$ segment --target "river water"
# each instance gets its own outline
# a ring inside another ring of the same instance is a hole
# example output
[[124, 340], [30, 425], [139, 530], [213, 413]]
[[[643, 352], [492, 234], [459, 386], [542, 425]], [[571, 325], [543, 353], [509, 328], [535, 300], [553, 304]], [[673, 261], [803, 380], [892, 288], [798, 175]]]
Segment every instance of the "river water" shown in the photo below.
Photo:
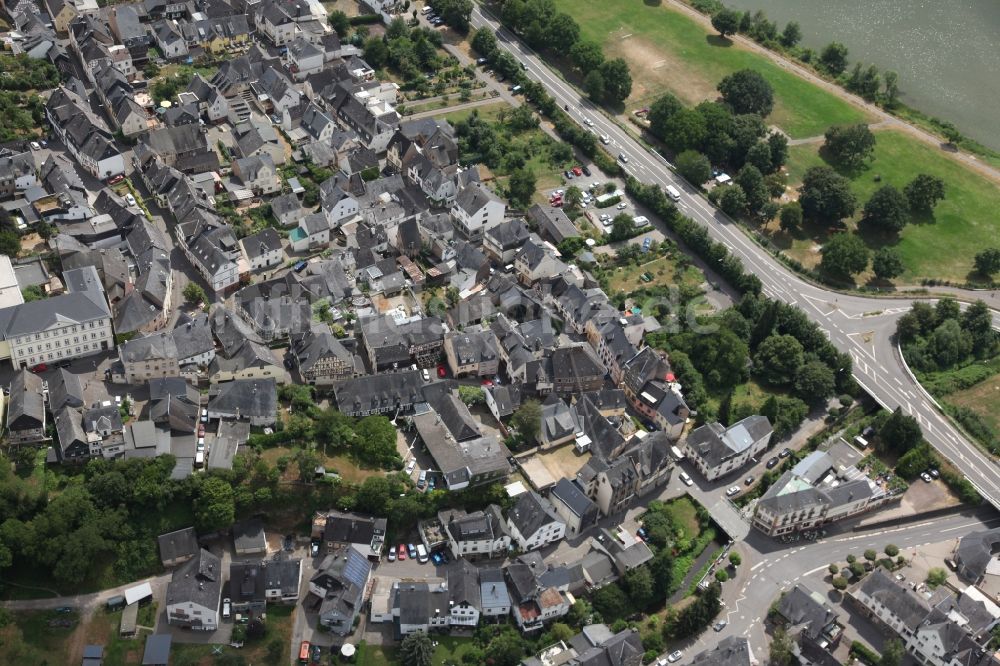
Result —
[[897, 71], [903, 102], [930, 115], [951, 121], [965, 134], [992, 148], [1000, 150], [1000, 0], [723, 0], [727, 6], [750, 11], [762, 10], [782, 29], [787, 21], [798, 21], [803, 33], [802, 45], [818, 50], [831, 41], [840, 41], [848, 47], [851, 66], [857, 61]]

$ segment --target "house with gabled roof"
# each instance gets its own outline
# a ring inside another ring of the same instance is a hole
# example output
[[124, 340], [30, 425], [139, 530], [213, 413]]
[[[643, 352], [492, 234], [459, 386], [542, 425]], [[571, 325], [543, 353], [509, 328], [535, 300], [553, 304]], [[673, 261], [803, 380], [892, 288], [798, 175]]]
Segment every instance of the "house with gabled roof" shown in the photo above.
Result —
[[25, 369], [20, 369], [13, 374], [9, 390], [7, 409], [7, 420], [8, 440], [13, 445], [29, 444], [47, 440], [46, 427], [46, 411], [42, 381], [39, 376]]
[[220, 606], [223, 574], [219, 557], [204, 549], [200, 549], [197, 555], [183, 564], [175, 570], [167, 587], [165, 598], [168, 624], [196, 630], [213, 631], [218, 628], [219, 610]]
[[518, 496], [513, 507], [507, 513], [507, 527], [512, 539], [522, 551], [529, 551], [541, 548], [564, 539], [567, 526], [550, 501], [530, 490]]

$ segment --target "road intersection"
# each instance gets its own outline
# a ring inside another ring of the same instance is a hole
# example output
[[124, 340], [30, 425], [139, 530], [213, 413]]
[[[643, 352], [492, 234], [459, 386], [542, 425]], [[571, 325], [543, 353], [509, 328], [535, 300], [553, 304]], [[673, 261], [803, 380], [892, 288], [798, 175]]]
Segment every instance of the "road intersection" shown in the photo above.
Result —
[[[666, 159], [642, 145], [545, 64], [542, 58], [480, 7], [474, 6], [471, 23], [474, 28], [488, 27], [497, 32], [499, 46], [513, 54], [523, 65], [528, 76], [540, 82], [562, 107], [573, 110], [569, 115], [577, 122], [609, 140], [608, 149], [629, 159], [621, 165], [629, 174], [645, 183], [675, 187], [681, 194], [678, 205], [682, 213], [706, 227], [713, 239], [724, 244], [762, 282], [764, 293], [773, 298], [799, 307], [826, 332], [835, 346], [852, 358], [854, 375], [859, 384], [886, 409], [900, 407], [919, 421], [926, 439], [961, 471], [994, 507], [1000, 508], [1000, 470], [993, 458], [978, 448], [942, 414], [933, 398], [921, 387], [907, 367], [893, 338], [897, 319], [908, 310], [914, 298], [886, 299], [836, 292], [817, 285], [796, 274], [754, 241], [730, 218], [710, 204], [701, 194], [672, 171]], [[1000, 316], [994, 310], [994, 324], [1000, 324]]]

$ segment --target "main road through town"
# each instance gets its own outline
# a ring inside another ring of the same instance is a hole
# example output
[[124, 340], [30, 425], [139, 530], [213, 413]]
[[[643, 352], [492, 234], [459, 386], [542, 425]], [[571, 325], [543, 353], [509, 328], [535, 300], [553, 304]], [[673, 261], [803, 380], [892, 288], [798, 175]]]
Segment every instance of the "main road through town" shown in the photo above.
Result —
[[[725, 244], [744, 266], [759, 277], [768, 296], [800, 307], [825, 330], [836, 347], [852, 357], [854, 375], [859, 384], [888, 410], [900, 407], [918, 420], [928, 441], [966, 476], [989, 502], [1000, 509], [1000, 469], [994, 460], [968, 440], [941, 412], [933, 398], [921, 387], [907, 368], [893, 339], [896, 321], [909, 308], [911, 301], [904, 299], [882, 299], [835, 292], [823, 288], [795, 274], [745, 234], [741, 228], [671, 170], [663, 157], [645, 147], [588, 101], [581, 93], [547, 66], [540, 56], [480, 7], [475, 5], [471, 19], [473, 28], [489, 27], [497, 32], [499, 45], [513, 54], [524, 67], [527, 75], [543, 84], [560, 106], [569, 109], [573, 120], [610, 139], [607, 147], [615, 154], [626, 156], [625, 170], [640, 181], [665, 187], [672, 184], [681, 194], [678, 204], [682, 213], [707, 227], [713, 239]], [[994, 324], [1000, 317], [994, 310]]]

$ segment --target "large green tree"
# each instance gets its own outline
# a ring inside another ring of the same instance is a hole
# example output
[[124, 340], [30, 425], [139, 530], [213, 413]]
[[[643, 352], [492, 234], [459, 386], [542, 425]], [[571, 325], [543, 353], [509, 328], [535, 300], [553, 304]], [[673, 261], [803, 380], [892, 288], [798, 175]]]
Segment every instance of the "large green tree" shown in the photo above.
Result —
[[901, 192], [892, 185], [887, 184], [875, 191], [865, 205], [863, 211], [863, 221], [867, 224], [886, 232], [897, 233], [901, 231], [909, 221], [909, 206], [907, 200]]
[[818, 360], [814, 360], [805, 363], [796, 370], [795, 381], [795, 393], [804, 400], [808, 402], [816, 402], [828, 398], [834, 394], [836, 389], [836, 380], [833, 371], [825, 364]]
[[827, 71], [834, 76], [838, 76], [846, 70], [847, 66], [848, 51], [847, 47], [838, 42], [831, 42], [821, 51], [819, 61], [820, 65]]
[[945, 185], [943, 179], [936, 176], [925, 174], [918, 174], [912, 181], [905, 186], [904, 193], [911, 208], [915, 211], [925, 213], [931, 212], [938, 202], [945, 197]]
[[902, 454], [919, 444], [922, 438], [921, 430], [918, 422], [913, 417], [904, 413], [898, 406], [878, 431], [879, 447], [886, 451], [891, 451]]
[[400, 644], [399, 655], [402, 666], [431, 666], [433, 662], [433, 657], [434, 649], [432, 641], [429, 635], [423, 632], [415, 632], [406, 636]]
[[527, 444], [536, 444], [540, 430], [542, 412], [540, 402], [530, 399], [523, 402], [511, 418], [511, 423]]
[[774, 102], [773, 89], [768, 81], [757, 71], [750, 69], [743, 69], [732, 73], [723, 78], [717, 88], [721, 94], [724, 101], [738, 114], [754, 113], [764, 117], [772, 111]]
[[697, 149], [705, 139], [707, 131], [704, 117], [697, 110], [684, 108], [677, 111], [664, 121], [662, 129], [662, 139], [674, 150], [680, 152], [691, 149]]
[[604, 80], [606, 101], [611, 104], [622, 104], [631, 93], [632, 85], [632, 78], [626, 61], [621, 57], [603, 62], [600, 67], [600, 72]]
[[993, 247], [982, 250], [974, 256], [974, 264], [976, 272], [984, 276], [989, 277], [1000, 271], [1000, 248]]
[[235, 501], [232, 486], [223, 479], [216, 477], [209, 477], [200, 483], [194, 504], [196, 526], [200, 532], [212, 532], [230, 527], [235, 522]]
[[707, 157], [695, 150], [686, 150], [678, 155], [675, 161], [675, 164], [680, 175], [694, 185], [699, 186], [708, 181], [711, 176], [711, 165]]
[[893, 248], [887, 247], [883, 247], [875, 252], [872, 259], [872, 269], [876, 277], [883, 280], [890, 280], [902, 274], [905, 269], [900, 253]]
[[822, 258], [820, 264], [821, 269], [830, 275], [839, 279], [849, 279], [867, 268], [870, 252], [862, 239], [852, 233], [841, 233], [833, 236], [822, 248]]
[[799, 201], [805, 218], [827, 225], [839, 225], [840, 221], [853, 215], [856, 209], [857, 201], [848, 180], [828, 166], [816, 166], [808, 169], [803, 178]]
[[761, 342], [754, 358], [755, 373], [768, 383], [775, 385], [787, 385], [793, 382], [798, 371], [804, 360], [804, 353], [802, 345], [796, 338], [790, 335], [771, 335]]
[[825, 133], [825, 142], [823, 148], [833, 160], [839, 164], [852, 168], [858, 167], [873, 154], [876, 143], [875, 136], [865, 123], [850, 125], [842, 125], [830, 127]]
[[536, 190], [536, 178], [533, 172], [530, 168], [525, 167], [516, 170], [511, 174], [509, 179], [508, 188], [512, 202], [519, 206], [526, 207], [528, 206]]
[[725, 8], [721, 8], [714, 13], [711, 18], [711, 25], [723, 36], [727, 36], [735, 34], [739, 28], [741, 13], [736, 10]]

